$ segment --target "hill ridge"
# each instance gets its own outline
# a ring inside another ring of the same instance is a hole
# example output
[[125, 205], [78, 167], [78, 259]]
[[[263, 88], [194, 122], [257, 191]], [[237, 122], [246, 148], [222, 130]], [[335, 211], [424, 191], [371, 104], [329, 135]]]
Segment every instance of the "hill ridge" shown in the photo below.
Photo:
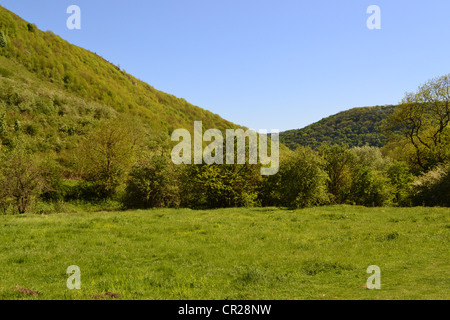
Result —
[[[73, 93], [87, 101], [97, 103], [111, 107], [120, 112], [125, 112], [142, 117], [153, 126], [168, 131], [182, 127], [191, 128], [193, 120], [202, 120], [206, 126], [222, 129], [238, 127], [236, 125], [207, 110], [191, 104], [184, 99], [158, 90], [147, 83], [127, 73], [96, 53], [70, 43], [50, 31], [41, 31], [34, 25], [24, 20], [12, 12], [0, 6], [0, 29], [6, 40], [7, 45], [0, 48], [0, 55], [23, 66], [28, 71], [36, 75], [47, 86], [51, 85], [54, 90], [60, 90]], [[8, 73], [9, 65], [3, 60], [0, 65], [3, 69], [3, 74]]]
[[383, 122], [395, 109], [396, 105], [387, 105], [385, 106], [361, 107], [357, 107], [347, 110], [341, 111], [333, 115], [328, 116], [303, 128], [284, 131], [280, 133], [280, 141], [291, 149], [295, 149], [299, 145], [315, 148], [319, 147], [322, 143], [339, 144], [348, 144], [350, 147], [368, 145], [378, 147], [382, 147], [386, 142], [386, 137], [380, 128]]

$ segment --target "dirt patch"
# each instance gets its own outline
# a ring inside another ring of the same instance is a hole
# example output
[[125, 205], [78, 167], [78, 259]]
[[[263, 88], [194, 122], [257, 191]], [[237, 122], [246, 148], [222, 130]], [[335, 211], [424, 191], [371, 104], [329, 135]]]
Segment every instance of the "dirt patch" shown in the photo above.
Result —
[[37, 296], [38, 294], [38, 292], [34, 290], [28, 288], [24, 288], [20, 286], [16, 286], [12, 288], [12, 290], [22, 294], [25, 295]]
[[106, 299], [111, 298], [115, 299], [120, 298], [120, 295], [116, 293], [107, 292], [106, 294], [102, 294], [94, 295], [93, 298], [96, 299]]

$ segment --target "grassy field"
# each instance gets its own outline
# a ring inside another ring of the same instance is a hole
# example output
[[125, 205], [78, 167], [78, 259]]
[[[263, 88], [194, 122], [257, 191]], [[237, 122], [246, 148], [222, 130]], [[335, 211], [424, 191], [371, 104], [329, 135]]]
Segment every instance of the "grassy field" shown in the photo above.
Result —
[[[96, 295], [112, 292], [118, 294], [121, 299], [450, 299], [450, 208], [367, 208], [347, 206], [334, 206], [293, 211], [270, 208], [206, 210], [202, 211], [179, 209], [13, 216], [0, 216], [0, 299], [91, 299]], [[368, 290], [365, 286], [368, 276], [366, 270], [369, 265], [378, 265], [381, 269], [381, 290]], [[81, 290], [68, 290], [66, 268], [71, 265], [78, 265], [81, 269]], [[37, 291], [37, 296], [17, 291], [16, 286]]]

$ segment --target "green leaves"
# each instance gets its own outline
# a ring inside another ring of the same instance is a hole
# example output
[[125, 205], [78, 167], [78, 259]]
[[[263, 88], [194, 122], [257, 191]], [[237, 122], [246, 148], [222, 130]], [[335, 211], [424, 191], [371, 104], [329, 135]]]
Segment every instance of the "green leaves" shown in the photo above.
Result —
[[123, 202], [126, 208], [149, 208], [156, 207], [160, 208], [169, 207], [175, 207], [179, 205], [179, 197], [177, 176], [178, 174], [174, 164], [167, 157], [160, 155], [149, 156], [135, 164], [131, 171], [128, 179]]
[[450, 160], [448, 151], [450, 148], [450, 133], [449, 129], [450, 117], [450, 75], [444, 75], [444, 76], [432, 79], [419, 87], [415, 93], [407, 93], [398, 109], [386, 120], [386, 129], [392, 132], [396, 130], [402, 133], [403, 137], [400, 139], [394, 137], [391, 141], [396, 141], [401, 140], [404, 149], [399, 153], [405, 158], [418, 170], [422, 170], [427, 171], [440, 164]]
[[280, 133], [280, 141], [293, 150], [299, 145], [311, 147], [315, 149], [319, 148], [323, 143], [336, 144], [348, 144], [350, 147], [367, 145], [381, 147], [386, 143], [386, 135], [380, 128], [384, 120], [393, 112], [396, 107], [392, 106], [383, 107], [377, 106], [375, 107], [353, 108], [325, 118], [302, 129], [286, 131]]
[[316, 152], [307, 147], [299, 147], [291, 156], [281, 162], [279, 176], [279, 186], [276, 191], [280, 205], [290, 207], [307, 207], [329, 203], [329, 195], [326, 189], [326, 182], [327, 176], [323, 168], [323, 161]]
[[7, 46], [7, 40], [5, 35], [2, 30], [1, 32], [0, 30], [0, 48], [3, 48]]

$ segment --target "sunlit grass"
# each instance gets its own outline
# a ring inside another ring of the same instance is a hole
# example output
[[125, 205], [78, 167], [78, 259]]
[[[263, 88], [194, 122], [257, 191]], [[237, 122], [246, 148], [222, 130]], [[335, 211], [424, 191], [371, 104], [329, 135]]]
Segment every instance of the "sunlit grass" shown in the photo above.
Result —
[[[119, 294], [121, 299], [450, 299], [450, 252], [449, 248], [450, 210], [445, 208], [369, 208], [345, 206], [333, 206], [292, 211], [273, 208], [229, 209], [197, 211], [181, 209], [12, 216], [0, 216], [0, 299], [90, 299], [95, 295], [111, 292]], [[365, 271], [369, 265], [378, 265], [381, 269], [381, 290], [369, 290], [364, 287], [369, 276]], [[71, 265], [78, 265], [81, 269], [81, 290], [68, 290], [66, 268]], [[17, 286], [39, 292], [37, 296], [24, 294], [12, 289]]]

